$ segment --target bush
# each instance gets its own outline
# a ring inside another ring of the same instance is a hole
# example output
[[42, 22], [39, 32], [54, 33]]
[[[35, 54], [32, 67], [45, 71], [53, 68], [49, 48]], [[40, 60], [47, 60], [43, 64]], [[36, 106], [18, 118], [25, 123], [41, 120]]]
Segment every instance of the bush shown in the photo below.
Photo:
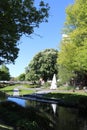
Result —
[[15, 129], [22, 130], [22, 129], [25, 130], [40, 130], [37, 123], [34, 121], [32, 122], [28, 120], [24, 119], [20, 120], [17, 124], [17, 128]]
[[52, 85], [48, 82], [45, 82], [43, 86], [45, 88], [47, 88], [51, 86]]

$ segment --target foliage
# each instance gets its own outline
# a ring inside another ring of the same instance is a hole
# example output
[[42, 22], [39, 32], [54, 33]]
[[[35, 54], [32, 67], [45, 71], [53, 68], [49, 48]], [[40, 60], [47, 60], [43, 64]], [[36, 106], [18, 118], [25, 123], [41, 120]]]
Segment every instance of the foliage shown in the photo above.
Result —
[[59, 56], [57, 61], [59, 65], [58, 68], [59, 66], [59, 74], [58, 72], [59, 76], [59, 78], [63, 84], [64, 83], [67, 81], [68, 82], [71, 78], [75, 76], [74, 72], [75, 68], [75, 60], [76, 52], [75, 54], [76, 47], [72, 42], [71, 44], [70, 40], [68, 41], [64, 41], [66, 40], [62, 41], [61, 46], [61, 51], [59, 52]]
[[38, 79], [38, 75], [36, 75], [34, 70], [32, 69], [26, 73], [25, 76], [25, 80], [34, 81], [36, 81]]
[[24, 74], [20, 74], [17, 79], [20, 81], [24, 81], [25, 79], [25, 74], [23, 73]]
[[69, 86], [65, 84], [65, 85], [59, 87], [58, 90], [66, 91], [70, 90], [69, 91], [73, 92], [75, 89], [75, 87], [73, 86]]
[[4, 65], [2, 65], [0, 69], [0, 80], [10, 80], [10, 76], [9, 69]]
[[5, 101], [7, 102], [1, 102], [0, 107], [0, 118], [7, 124], [11, 126], [16, 130], [23, 130], [21, 129], [26, 130], [49, 130], [47, 129], [53, 130], [53, 123], [48, 117], [43, 114], [45, 113], [39, 110], [41, 109], [37, 109], [33, 107], [22, 107], [22, 106], [17, 104], [17, 103], [9, 101]]
[[41, 1], [37, 7], [34, 0], [0, 0], [0, 66], [3, 63], [8, 63], [13, 62], [13, 64], [16, 58], [17, 58], [19, 49], [18, 48], [18, 42], [23, 34], [26, 35], [30, 36], [33, 32], [34, 34], [34, 29], [37, 27], [39, 27], [39, 24], [43, 22], [47, 22], [49, 8], [48, 4], [46, 4], [41, 0]]
[[[82, 77], [79, 82], [85, 82], [86, 86], [87, 84], [86, 80], [87, 74], [87, 37], [86, 39], [87, 31], [87, 1], [81, 0], [75, 0], [75, 3], [67, 7], [66, 12], [66, 18], [65, 25], [63, 33], [64, 33], [68, 36], [67, 37], [62, 39], [61, 49], [59, 53], [58, 63], [59, 67], [59, 77], [66, 81], [70, 81], [72, 78], [77, 79], [78, 79], [79, 74], [85, 76], [81, 76], [86, 78], [83, 79]], [[65, 75], [68, 78], [64, 79]]]
[[44, 88], [49, 88], [51, 85], [51, 83], [47, 82], [46, 81], [43, 85]]
[[47, 79], [51, 80], [53, 76], [54, 72], [56, 74], [58, 73], [57, 62], [58, 51], [53, 49], [47, 49], [43, 51], [42, 51], [35, 55], [33, 59], [30, 63], [27, 68], [28, 68], [29, 71], [27, 72], [25, 76], [26, 76], [26, 80], [39, 80], [41, 78], [46, 81]]
[[31, 130], [35, 130], [39, 129], [38, 125], [34, 120], [33, 122], [26, 120], [22, 119], [24, 120], [21, 119], [18, 123], [17, 126], [19, 129], [28, 130], [28, 129]]
[[45, 96], [51, 98], [49, 97], [53, 98], [60, 99], [60, 102], [58, 102], [60, 106], [61, 105], [67, 107], [72, 107], [79, 108], [79, 110], [82, 110], [80, 111], [86, 114], [87, 110], [87, 93], [82, 92], [84, 91], [79, 92], [81, 91], [77, 92], [79, 91], [72, 92], [74, 91], [59, 91], [61, 92], [56, 93], [58, 92], [54, 93], [56, 92], [52, 93], [50, 93], [43, 95]]

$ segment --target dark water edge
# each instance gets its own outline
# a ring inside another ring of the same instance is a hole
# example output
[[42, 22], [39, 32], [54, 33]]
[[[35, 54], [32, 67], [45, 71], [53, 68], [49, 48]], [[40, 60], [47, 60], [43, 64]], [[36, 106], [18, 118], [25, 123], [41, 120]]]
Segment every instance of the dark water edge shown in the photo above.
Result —
[[[28, 108], [32, 107], [30, 108], [35, 108], [35, 109], [40, 111], [42, 116], [45, 116], [45, 120], [48, 119], [52, 122], [51, 123], [47, 123], [50, 124], [50, 125], [48, 125], [48, 128], [45, 128], [45, 130], [51, 130], [49, 129], [58, 130], [78, 130], [76, 129], [81, 130], [85, 130], [87, 127], [87, 113], [86, 113], [87, 111], [84, 111], [84, 114], [81, 109], [74, 108], [70, 107], [65, 107], [57, 105], [59, 104], [51, 103], [45, 103], [37, 101], [27, 100], [25, 100], [25, 103], [23, 99], [22, 102], [17, 100], [15, 98], [14, 101], [15, 102], [15, 99], [17, 103], [18, 103], [24, 107], [28, 109]], [[13, 98], [11, 99], [9, 100], [13, 100]], [[51, 124], [51, 127], [50, 129], [50, 127]], [[21, 100], [20, 98], [19, 100]], [[22, 103], [24, 104], [21, 104]]]
[[6, 125], [10, 125], [15, 130], [51, 130], [87, 130], [87, 110], [83, 111], [83, 109], [79, 109], [74, 107], [69, 107], [68, 104], [65, 108], [65, 106], [61, 106], [55, 102], [49, 102], [51, 103], [37, 101], [21, 99], [14, 97], [16, 98], [11, 97], [7, 97], [3, 96], [5, 97], [1, 98], [0, 107], [0, 118], [5, 124]]

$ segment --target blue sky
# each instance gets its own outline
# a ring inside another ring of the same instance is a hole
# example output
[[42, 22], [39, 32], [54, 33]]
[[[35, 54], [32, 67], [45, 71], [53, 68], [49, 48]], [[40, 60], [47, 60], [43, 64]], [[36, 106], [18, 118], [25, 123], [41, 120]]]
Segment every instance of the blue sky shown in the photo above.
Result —
[[[44, 23], [40, 24], [39, 28], [36, 28], [34, 33], [39, 35], [42, 37], [38, 37], [37, 35], [32, 34], [31, 36], [32, 38], [27, 37], [23, 36], [21, 38], [19, 42], [20, 42], [19, 48], [20, 48], [19, 54], [17, 59], [16, 60], [14, 65], [12, 64], [7, 65], [8, 69], [9, 67], [10, 74], [12, 77], [16, 77], [25, 72], [25, 68], [37, 53], [48, 48], [51, 48], [58, 49], [62, 36], [62, 34], [61, 34], [64, 24], [66, 16], [65, 10], [68, 5], [72, 4], [74, 0], [44, 0], [45, 2], [49, 3], [50, 7], [50, 15], [48, 21], [48, 23]], [[39, 0], [35, 0], [37, 1]]]

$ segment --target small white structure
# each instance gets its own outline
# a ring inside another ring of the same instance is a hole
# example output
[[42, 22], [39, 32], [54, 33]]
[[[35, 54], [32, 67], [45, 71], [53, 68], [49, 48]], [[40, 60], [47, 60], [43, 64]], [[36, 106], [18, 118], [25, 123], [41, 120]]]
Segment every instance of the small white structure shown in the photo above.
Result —
[[76, 90], [79, 90], [79, 87], [76, 87]]
[[50, 89], [57, 89], [57, 85], [56, 76], [54, 73], [53, 77]]
[[13, 96], [19, 96], [19, 89], [18, 88], [14, 88], [13, 92]]
[[87, 94], [87, 87], [83, 87], [84, 92], [86, 92]]

